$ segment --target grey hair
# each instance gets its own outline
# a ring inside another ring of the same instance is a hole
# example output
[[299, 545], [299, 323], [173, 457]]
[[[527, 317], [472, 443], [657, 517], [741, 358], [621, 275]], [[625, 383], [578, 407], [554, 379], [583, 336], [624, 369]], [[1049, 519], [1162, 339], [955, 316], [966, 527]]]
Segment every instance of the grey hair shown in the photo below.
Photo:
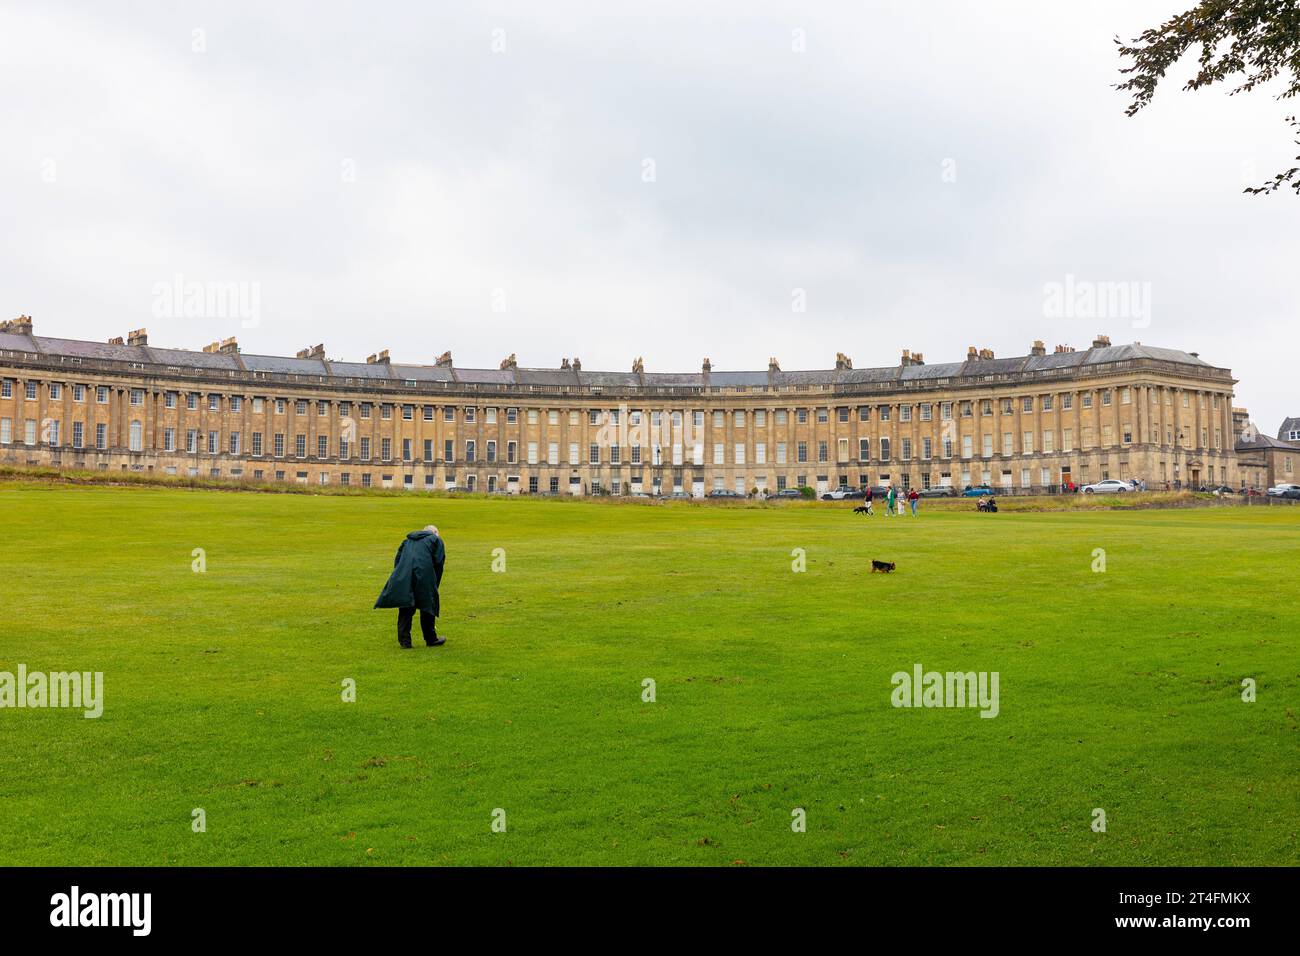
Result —
[[434, 525], [430, 524], [425, 527], [424, 530], [433, 533], [434, 535], [438, 535], [438, 528]]

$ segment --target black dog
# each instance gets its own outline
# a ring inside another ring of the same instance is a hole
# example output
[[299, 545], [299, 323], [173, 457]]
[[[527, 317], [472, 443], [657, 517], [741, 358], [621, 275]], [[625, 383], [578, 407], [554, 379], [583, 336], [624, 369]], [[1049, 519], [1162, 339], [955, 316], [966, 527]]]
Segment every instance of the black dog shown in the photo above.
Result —
[[878, 572], [885, 573], [889, 573], [894, 571], [896, 566], [894, 562], [887, 562], [876, 560], [872, 560], [872, 573]]
[[872, 514], [872, 509], [868, 506], [864, 505], [853, 508], [853, 513], [860, 514]]

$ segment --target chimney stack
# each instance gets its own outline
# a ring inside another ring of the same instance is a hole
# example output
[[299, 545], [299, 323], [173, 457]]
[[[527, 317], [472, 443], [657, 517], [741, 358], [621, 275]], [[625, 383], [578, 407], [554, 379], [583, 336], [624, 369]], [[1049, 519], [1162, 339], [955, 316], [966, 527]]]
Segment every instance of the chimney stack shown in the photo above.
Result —
[[237, 354], [239, 350], [236, 337], [229, 337], [221, 341], [220, 346], [220, 352], [223, 354]]
[[1092, 345], [1093, 348], [1109, 347], [1111, 344], [1110, 336], [1098, 334]]
[[702, 365], [702, 373], [706, 375], [710, 373], [712, 368], [711, 361], [708, 357], [704, 357]]
[[572, 361], [572, 367], [575, 372], [581, 372], [581, 359], [575, 356]]
[[632, 366], [632, 372], [636, 374], [641, 374], [644, 370], [642, 357], [639, 356], [634, 359]]
[[[112, 345], [117, 345], [119, 346], [124, 344], [123, 338], [119, 336], [111, 338], [107, 341], [107, 344]], [[205, 347], [204, 351], [208, 351], [208, 347]]]
[[980, 360], [992, 360], [995, 356], [993, 350], [986, 348], [982, 348], [979, 353]]
[[452, 367], [452, 354], [450, 350], [443, 353], [436, 361], [436, 365], [440, 367]]
[[147, 333], [146, 329], [142, 328], [130, 332], [127, 337], [127, 344], [134, 346], [147, 346]]
[[769, 364], [768, 369], [769, 373], [776, 373], [781, 371], [779, 361], [774, 356], [769, 359]]
[[913, 353], [911, 358], [912, 360], [912, 364], [916, 366], [924, 366], [924, 362], [922, 353]]
[[377, 353], [376, 362], [379, 364], [390, 364], [390, 359], [389, 350], [385, 349]]
[[515, 352], [511, 354], [500, 361], [499, 366], [499, 370], [509, 370], [517, 368], [517, 361]]
[[562, 358], [561, 367], [560, 365], [561, 370], [567, 370], [571, 369], [570, 359], [566, 358]]
[[[207, 345], [203, 346], [202, 351], [209, 354], [216, 354], [220, 352], [220, 343], [215, 341]], [[121, 344], [121, 339], [116, 340], [116, 344]]]
[[19, 335], [28, 334], [32, 334], [32, 320], [30, 316], [26, 315], [22, 315], [12, 320], [6, 320], [0, 323], [0, 332]]
[[1033, 356], [1042, 356], [1046, 354], [1045, 346], [1043, 340], [1035, 340], [1033, 343], [1030, 354]]
[[967, 361], [977, 361], [979, 357], [978, 351], [975, 346], [971, 345], [968, 349]]
[[910, 366], [912, 363], [910, 350], [906, 349], [902, 349], [901, 366], [906, 367]]
[[851, 370], [853, 367], [852, 360], [843, 352], [837, 352], [835, 370]]

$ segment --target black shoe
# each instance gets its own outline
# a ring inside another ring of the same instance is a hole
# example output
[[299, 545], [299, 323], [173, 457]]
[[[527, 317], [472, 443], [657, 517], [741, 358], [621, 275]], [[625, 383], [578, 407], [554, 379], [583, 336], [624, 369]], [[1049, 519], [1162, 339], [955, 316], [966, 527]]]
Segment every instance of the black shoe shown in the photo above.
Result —
[[399, 642], [399, 648], [404, 649], [412, 649], [412, 643], [403, 643]]
[[426, 641], [426, 646], [431, 647], [436, 647], [444, 645], [447, 640], [443, 637], [437, 637], [432, 641]]

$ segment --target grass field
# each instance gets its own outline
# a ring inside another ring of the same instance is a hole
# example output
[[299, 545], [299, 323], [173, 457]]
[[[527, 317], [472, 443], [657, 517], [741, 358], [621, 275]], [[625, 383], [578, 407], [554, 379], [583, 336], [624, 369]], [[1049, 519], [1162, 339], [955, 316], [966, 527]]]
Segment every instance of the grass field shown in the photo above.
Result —
[[[106, 705], [97, 721], [72, 710], [0, 709], [0, 864], [1092, 864], [1300, 864], [1300, 619], [1291, 578], [1300, 552], [1300, 510], [1277, 508], [979, 514], [923, 508], [920, 519], [851, 516], [847, 505], [741, 508], [541, 501], [321, 497], [0, 484], [0, 671], [102, 670]], [[448, 545], [440, 650], [397, 648], [393, 612], [371, 610], [404, 532], [436, 522]], [[999, 672], [1001, 712], [992, 720], [971, 709], [893, 708], [891, 674], [924, 669]], [[864, 573], [872, 557], [898, 562], [892, 576]], [[1243, 703], [1241, 681], [1256, 680], [1258, 701]], [[806, 810], [807, 832], [792, 832], [793, 809]], [[207, 832], [192, 832], [193, 809], [204, 808]], [[1092, 831], [1094, 807], [1106, 811], [1106, 833]], [[342, 681], [356, 680], [356, 703], [342, 701]], [[792, 572], [793, 549], [806, 551], [806, 572]], [[206, 571], [192, 571], [194, 548], [205, 550]], [[1105, 549], [1106, 572], [1093, 572], [1095, 548]], [[644, 679], [655, 680], [655, 702], [642, 702]], [[492, 832], [495, 809], [505, 810], [506, 832]], [[493, 572], [494, 549], [504, 549], [505, 572]]]

